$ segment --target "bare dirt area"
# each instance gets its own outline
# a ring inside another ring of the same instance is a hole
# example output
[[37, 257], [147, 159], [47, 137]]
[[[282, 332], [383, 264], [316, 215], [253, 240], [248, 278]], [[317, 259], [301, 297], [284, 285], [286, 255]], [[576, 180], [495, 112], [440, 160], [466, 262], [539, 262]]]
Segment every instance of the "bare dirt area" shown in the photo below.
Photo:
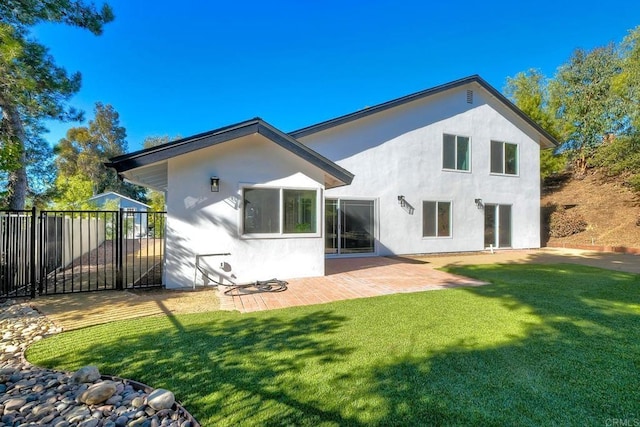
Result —
[[586, 230], [570, 236], [560, 238], [548, 237], [548, 245], [578, 245], [611, 246], [634, 248], [640, 248], [640, 194], [631, 191], [620, 178], [608, 178], [597, 172], [592, 171], [583, 178], [578, 179], [568, 174], [546, 181], [543, 190], [541, 205], [543, 209], [543, 217], [555, 207], [561, 207], [569, 211], [575, 211], [583, 217], [587, 224]]

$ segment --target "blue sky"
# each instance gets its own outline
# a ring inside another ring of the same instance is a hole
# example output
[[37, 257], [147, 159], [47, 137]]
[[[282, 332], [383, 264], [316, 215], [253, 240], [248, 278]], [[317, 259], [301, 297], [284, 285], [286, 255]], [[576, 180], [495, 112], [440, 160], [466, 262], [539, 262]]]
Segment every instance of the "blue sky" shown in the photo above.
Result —
[[[48, 47], [60, 66], [83, 73], [83, 88], [70, 102], [91, 117], [95, 101], [113, 105], [127, 130], [129, 151], [138, 150], [146, 136], [179, 135], [184, 137], [259, 116], [286, 132], [477, 73], [500, 91], [508, 77], [531, 68], [540, 69], [546, 76], [553, 76], [558, 66], [566, 62], [576, 48], [588, 49], [619, 41], [640, 23], [640, 3], [636, 0], [609, 2], [586, 0], [542, 0], [535, 2], [494, 1], [482, 2], [461, 0], [456, 2], [312, 0], [284, 1], [149, 1], [111, 0], [116, 19], [105, 27], [103, 36], [95, 37], [90, 32], [59, 25], [38, 26], [33, 34]], [[50, 123], [47, 138], [53, 145], [72, 127], [80, 124]]]

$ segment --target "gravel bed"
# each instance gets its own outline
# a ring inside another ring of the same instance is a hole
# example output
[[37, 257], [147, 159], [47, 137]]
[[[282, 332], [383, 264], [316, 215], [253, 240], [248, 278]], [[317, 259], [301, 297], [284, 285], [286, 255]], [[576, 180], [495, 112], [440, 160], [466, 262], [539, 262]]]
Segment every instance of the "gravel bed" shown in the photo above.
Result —
[[104, 426], [111, 427], [137, 426], [144, 427], [168, 426], [175, 427], [199, 427], [197, 421], [176, 401], [172, 392], [162, 389], [154, 389], [134, 381], [101, 375], [96, 367], [88, 366], [74, 372], [61, 372], [36, 367], [25, 360], [24, 352], [29, 345], [49, 335], [62, 332], [49, 319], [27, 304], [8, 300], [0, 304], [0, 426], [42, 426], [65, 427], [69, 426], [90, 427]]

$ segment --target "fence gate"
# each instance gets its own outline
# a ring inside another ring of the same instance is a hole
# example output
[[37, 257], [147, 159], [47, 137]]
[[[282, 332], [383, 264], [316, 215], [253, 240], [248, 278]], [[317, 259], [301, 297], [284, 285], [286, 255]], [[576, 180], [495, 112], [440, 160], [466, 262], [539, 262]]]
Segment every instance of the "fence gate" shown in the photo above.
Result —
[[36, 211], [0, 211], [0, 298], [45, 295], [104, 290], [141, 288], [161, 286], [162, 282], [165, 246], [164, 237], [166, 213], [141, 211]]

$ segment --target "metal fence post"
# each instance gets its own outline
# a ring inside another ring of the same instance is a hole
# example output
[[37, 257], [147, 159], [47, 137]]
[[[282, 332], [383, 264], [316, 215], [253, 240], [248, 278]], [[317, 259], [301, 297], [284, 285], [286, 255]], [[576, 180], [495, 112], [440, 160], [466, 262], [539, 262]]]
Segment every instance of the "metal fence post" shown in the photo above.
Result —
[[117, 232], [116, 241], [116, 289], [121, 290], [124, 288], [123, 283], [123, 227], [124, 208], [120, 208], [118, 214], [116, 224], [117, 222], [116, 228]]
[[37, 269], [36, 260], [37, 231], [36, 224], [36, 207], [34, 206], [31, 211], [31, 215], [30, 232], [31, 232], [30, 239], [30, 294], [31, 298], [35, 298], [36, 294]]

